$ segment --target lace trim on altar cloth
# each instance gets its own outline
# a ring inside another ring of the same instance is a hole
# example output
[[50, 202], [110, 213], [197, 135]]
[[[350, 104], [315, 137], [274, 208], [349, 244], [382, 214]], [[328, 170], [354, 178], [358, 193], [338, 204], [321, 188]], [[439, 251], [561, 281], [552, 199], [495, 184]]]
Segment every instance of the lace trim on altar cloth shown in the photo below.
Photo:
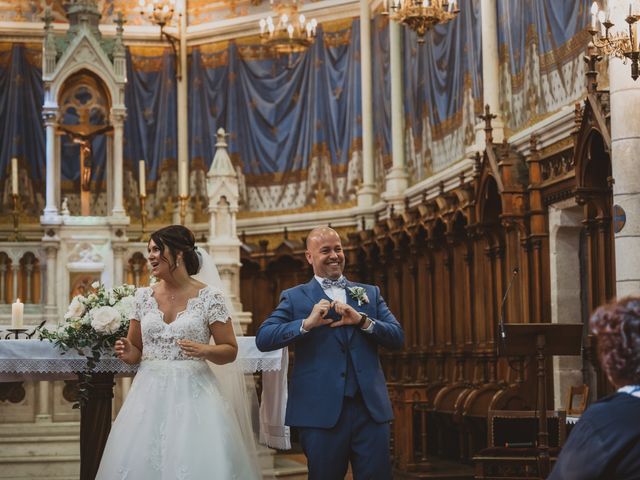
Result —
[[[0, 372], [15, 373], [75, 373], [84, 371], [87, 367], [87, 363], [86, 359], [80, 358], [62, 360], [56, 359], [0, 359]], [[98, 363], [95, 369], [96, 372], [105, 373], [133, 373], [137, 370], [137, 366], [128, 365], [116, 358], [103, 358]]]
[[[86, 370], [86, 358], [73, 351], [63, 354], [51, 342], [42, 342], [38, 340], [7, 340], [2, 342], [2, 347], [0, 351], [0, 373], [19, 374], [37, 373], [42, 374], [68, 374], [80, 372]], [[261, 371], [279, 371], [287, 361], [280, 350], [269, 352], [260, 352], [256, 346], [254, 337], [237, 337], [239, 349], [237, 361], [242, 370], [246, 373]], [[103, 356], [97, 365], [96, 371], [101, 373], [132, 374], [137, 371], [139, 365], [129, 365], [114, 357]]]

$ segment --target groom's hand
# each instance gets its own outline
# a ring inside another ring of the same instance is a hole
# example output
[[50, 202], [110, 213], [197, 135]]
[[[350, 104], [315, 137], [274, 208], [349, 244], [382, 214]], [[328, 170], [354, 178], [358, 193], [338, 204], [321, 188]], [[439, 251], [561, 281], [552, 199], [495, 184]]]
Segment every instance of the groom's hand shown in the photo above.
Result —
[[319, 326], [325, 325], [330, 323], [333, 321], [330, 319], [324, 318], [327, 314], [331, 307], [331, 304], [328, 300], [324, 299], [319, 302], [315, 304], [309, 316], [303, 321], [302, 326], [303, 329], [308, 331]]
[[347, 304], [337, 301], [331, 302], [331, 307], [335, 310], [337, 314], [341, 316], [340, 320], [332, 323], [330, 327], [337, 327], [345, 325], [354, 325], [359, 323], [361, 319], [361, 314], [356, 311], [353, 307]]

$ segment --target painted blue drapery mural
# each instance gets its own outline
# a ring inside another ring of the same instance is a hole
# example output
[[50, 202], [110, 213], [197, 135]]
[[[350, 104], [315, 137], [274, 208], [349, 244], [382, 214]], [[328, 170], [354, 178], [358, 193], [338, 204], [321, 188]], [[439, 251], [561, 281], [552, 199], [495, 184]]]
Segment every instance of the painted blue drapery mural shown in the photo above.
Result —
[[360, 168], [361, 123], [359, 44], [359, 20], [338, 23], [331, 30], [319, 29], [317, 39], [306, 53], [293, 55], [288, 69], [289, 58], [274, 57], [266, 52], [257, 39], [194, 47], [191, 54], [189, 115], [190, 119], [190, 154], [194, 162], [208, 168], [213, 158], [216, 129], [222, 127], [229, 133], [229, 151], [243, 179], [244, 205], [250, 211], [297, 208], [316, 201], [315, 195], [318, 186], [335, 205], [353, 199]]
[[45, 136], [42, 124], [41, 112], [43, 100], [43, 88], [41, 70], [41, 57], [42, 47], [38, 44], [0, 44], [0, 168], [3, 211], [9, 211], [11, 204], [9, 200], [11, 193], [11, 157], [17, 157], [19, 165], [19, 188], [23, 206], [33, 215], [39, 214], [43, 203], [45, 175]]
[[482, 106], [482, 71], [480, 3], [470, 0], [459, 1], [460, 12], [455, 19], [445, 24], [437, 26], [426, 35], [424, 44], [418, 44], [415, 32], [403, 28], [404, 46], [404, 93], [406, 158], [411, 177], [421, 179], [463, 158], [466, 147], [474, 142], [474, 127]]
[[[205, 175], [215, 152], [215, 131], [222, 126], [229, 134], [229, 150], [240, 177], [243, 209], [252, 212], [299, 209], [314, 205], [329, 208], [353, 204], [362, 169], [361, 136], [360, 24], [357, 18], [323, 24], [312, 48], [289, 59], [274, 57], [254, 38], [194, 46], [190, 51], [188, 73], [190, 188], [193, 199], [206, 197]], [[482, 106], [480, 2], [461, 0], [459, 17], [427, 34], [426, 45], [418, 45], [414, 33], [402, 28], [406, 158], [411, 180], [417, 182], [463, 158], [474, 137], [474, 128]], [[589, 1], [567, 2], [497, 0], [501, 106], [508, 134], [564, 107], [584, 94], [583, 55], [588, 37]], [[148, 209], [157, 218], [168, 218], [177, 192], [177, 101], [174, 57], [170, 48], [132, 47], [127, 50], [128, 84], [126, 90], [127, 119], [125, 125], [124, 166], [125, 205], [131, 215], [137, 216], [138, 160], [147, 161]], [[37, 44], [4, 43], [0, 49], [0, 157], [1, 187], [6, 204], [10, 158], [19, 157], [22, 202], [31, 215], [38, 216], [44, 204], [45, 150], [42, 117], [41, 47]], [[391, 165], [389, 18], [377, 15], [371, 20], [376, 178], [382, 191], [386, 169]], [[78, 148], [63, 138], [61, 165], [62, 187], [68, 191], [78, 189]], [[102, 187], [106, 166], [105, 136], [94, 140], [93, 180]]]
[[124, 129], [124, 143], [125, 199], [131, 199], [129, 207], [133, 210], [137, 209], [138, 161], [144, 159], [146, 163], [147, 198], [147, 207], [152, 214], [157, 215], [164, 212], [167, 202], [171, 202], [177, 194], [177, 95], [175, 73], [175, 58], [170, 48], [147, 48], [138, 47], [127, 49], [127, 71], [128, 81], [125, 92], [125, 102], [127, 109], [127, 116]]
[[586, 29], [588, 25], [591, 0], [579, 0], [567, 2], [551, 0], [521, 1], [497, 0], [500, 71], [501, 110], [507, 127], [512, 130], [517, 130], [581, 97], [585, 90], [584, 63], [582, 59], [590, 37]]

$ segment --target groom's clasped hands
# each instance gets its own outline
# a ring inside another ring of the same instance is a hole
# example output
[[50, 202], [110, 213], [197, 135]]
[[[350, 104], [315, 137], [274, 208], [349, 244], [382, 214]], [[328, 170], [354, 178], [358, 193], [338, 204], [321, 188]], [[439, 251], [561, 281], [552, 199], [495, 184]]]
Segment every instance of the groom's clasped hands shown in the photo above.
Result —
[[[308, 318], [303, 321], [302, 327], [307, 331], [320, 326], [331, 324], [331, 327], [337, 327], [347, 325], [357, 325], [361, 320], [361, 314], [348, 304], [335, 300], [331, 301], [324, 299], [315, 304]], [[329, 316], [332, 308], [339, 317], [339, 320], [335, 320]]]

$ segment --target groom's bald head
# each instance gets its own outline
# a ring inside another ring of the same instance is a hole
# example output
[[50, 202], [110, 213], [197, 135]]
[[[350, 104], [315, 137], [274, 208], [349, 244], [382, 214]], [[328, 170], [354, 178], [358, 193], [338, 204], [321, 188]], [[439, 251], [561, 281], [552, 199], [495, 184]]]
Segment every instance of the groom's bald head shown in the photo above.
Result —
[[306, 239], [306, 246], [307, 250], [311, 247], [309, 246], [314, 244], [314, 243], [330, 237], [335, 238], [340, 242], [340, 238], [335, 230], [327, 226], [319, 226], [312, 229]]
[[344, 270], [345, 260], [340, 238], [337, 232], [330, 227], [322, 226], [313, 229], [307, 237], [306, 242], [307, 249], [305, 253], [307, 260], [313, 267], [314, 274], [324, 278], [338, 279]]

